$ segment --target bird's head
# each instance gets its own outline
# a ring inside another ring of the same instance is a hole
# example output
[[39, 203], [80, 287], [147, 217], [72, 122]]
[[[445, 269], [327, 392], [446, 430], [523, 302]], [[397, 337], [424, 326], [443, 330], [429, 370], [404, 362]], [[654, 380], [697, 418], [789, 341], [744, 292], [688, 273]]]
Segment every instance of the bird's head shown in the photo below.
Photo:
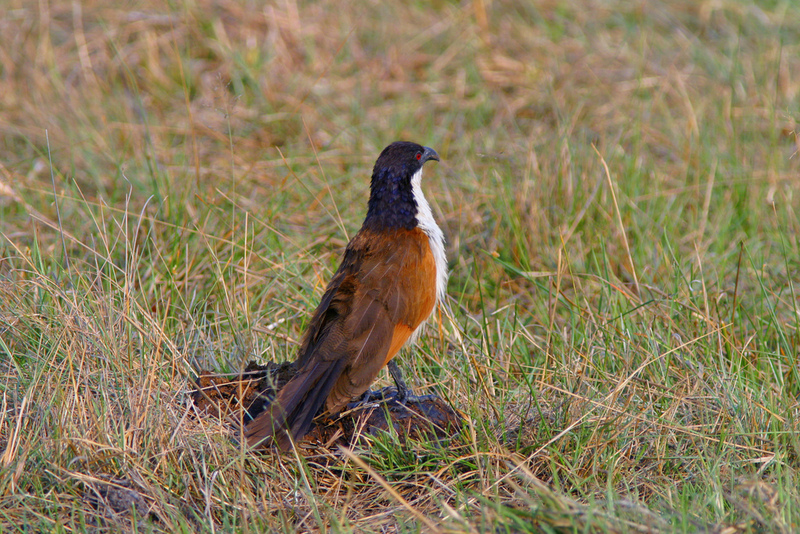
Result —
[[428, 160], [439, 161], [439, 157], [435, 150], [415, 143], [398, 141], [391, 144], [382, 151], [375, 164], [371, 181], [369, 207], [366, 221], [381, 226], [413, 228], [417, 225], [417, 213], [421, 203], [426, 202], [420, 188], [422, 166]]
[[435, 150], [410, 142], [397, 141], [387, 146], [381, 153], [375, 164], [373, 171], [373, 181], [377, 176], [382, 177], [387, 177], [394, 176], [398, 177], [406, 175], [413, 176], [422, 166], [426, 161], [430, 160], [439, 161], [439, 157]]

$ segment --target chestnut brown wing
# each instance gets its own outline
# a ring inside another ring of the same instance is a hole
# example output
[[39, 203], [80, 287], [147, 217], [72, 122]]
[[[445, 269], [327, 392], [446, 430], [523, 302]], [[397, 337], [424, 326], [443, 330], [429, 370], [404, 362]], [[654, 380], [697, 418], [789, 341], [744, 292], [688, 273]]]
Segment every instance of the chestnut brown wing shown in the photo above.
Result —
[[329, 395], [326, 405], [329, 412], [336, 413], [350, 401], [368, 389], [387, 362], [391, 360], [419, 326], [430, 314], [435, 303], [435, 263], [426, 235], [418, 229], [394, 231], [391, 240], [384, 241], [386, 248], [381, 253], [377, 251], [365, 257], [357, 275], [359, 280], [349, 315], [345, 321], [344, 331], [351, 335], [346, 351], [349, 355], [348, 362]]

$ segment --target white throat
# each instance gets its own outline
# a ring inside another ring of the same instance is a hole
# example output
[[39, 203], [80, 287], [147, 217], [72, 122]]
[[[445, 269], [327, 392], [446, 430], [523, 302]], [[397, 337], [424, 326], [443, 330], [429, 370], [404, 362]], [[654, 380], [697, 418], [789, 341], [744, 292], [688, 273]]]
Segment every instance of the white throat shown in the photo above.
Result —
[[411, 177], [412, 191], [417, 207], [417, 219], [418, 227], [428, 236], [430, 245], [435, 261], [437, 274], [436, 275], [436, 295], [437, 303], [442, 302], [445, 297], [448, 275], [447, 262], [444, 245], [444, 236], [442, 231], [434, 220], [430, 206], [425, 197], [421, 187], [422, 167]]

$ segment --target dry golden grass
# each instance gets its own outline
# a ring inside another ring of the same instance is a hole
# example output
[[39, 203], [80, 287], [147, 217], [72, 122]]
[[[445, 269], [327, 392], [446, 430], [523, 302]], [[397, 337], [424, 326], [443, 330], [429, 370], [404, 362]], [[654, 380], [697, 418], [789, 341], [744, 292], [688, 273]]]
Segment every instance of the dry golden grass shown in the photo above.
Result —
[[[145, 0], [120, 7], [95, 0], [50, 3], [7, 0], [0, 24], [0, 408], [0, 531], [338, 531], [793, 532], [800, 524], [798, 397], [800, 210], [797, 122], [800, 118], [800, 12], [793, 2], [669, 2], [476, 0], [458, 4], [201, 1], [167, 4]], [[371, 164], [384, 145], [403, 137], [435, 147], [444, 160], [426, 172], [426, 193], [447, 236], [451, 273], [449, 309], [401, 364], [421, 391], [436, 390], [467, 417], [463, 436], [449, 447], [379, 438], [368, 451], [322, 451], [308, 458], [251, 455], [234, 443], [230, 425], [195, 414], [186, 397], [199, 367], [235, 372], [250, 359], [288, 360], [345, 244], [363, 220]]]

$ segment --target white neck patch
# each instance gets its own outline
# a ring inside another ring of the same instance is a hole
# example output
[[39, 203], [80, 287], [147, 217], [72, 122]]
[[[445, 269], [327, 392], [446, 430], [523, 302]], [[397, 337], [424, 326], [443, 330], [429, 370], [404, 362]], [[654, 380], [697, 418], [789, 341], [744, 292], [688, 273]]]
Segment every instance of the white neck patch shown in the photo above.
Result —
[[431, 249], [435, 260], [436, 268], [436, 295], [437, 303], [443, 301], [445, 297], [448, 275], [447, 261], [445, 253], [443, 232], [439, 227], [433, 217], [431, 209], [421, 188], [422, 167], [411, 177], [411, 182], [413, 195], [416, 202], [418, 227], [428, 236]]

